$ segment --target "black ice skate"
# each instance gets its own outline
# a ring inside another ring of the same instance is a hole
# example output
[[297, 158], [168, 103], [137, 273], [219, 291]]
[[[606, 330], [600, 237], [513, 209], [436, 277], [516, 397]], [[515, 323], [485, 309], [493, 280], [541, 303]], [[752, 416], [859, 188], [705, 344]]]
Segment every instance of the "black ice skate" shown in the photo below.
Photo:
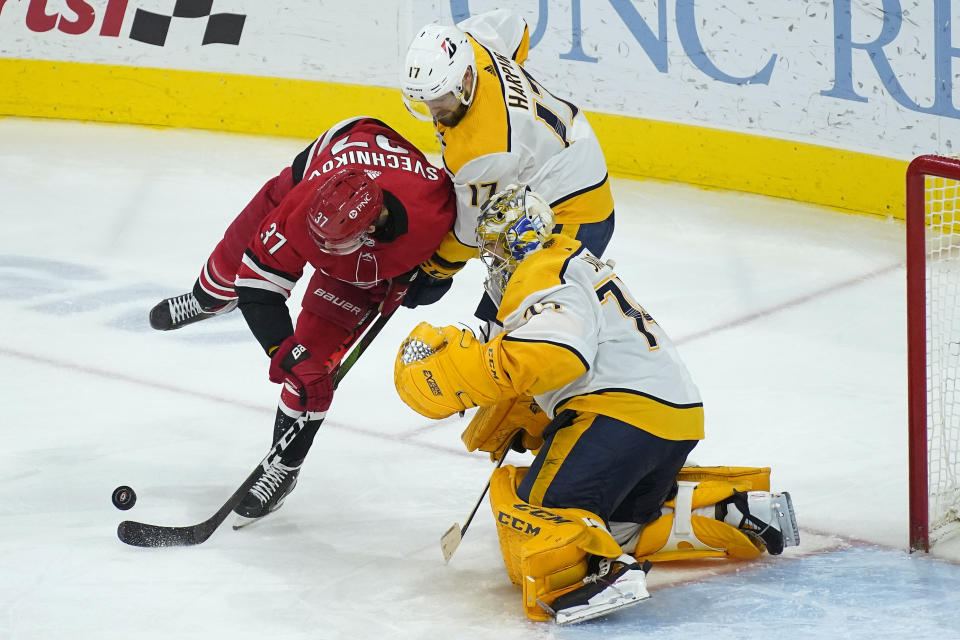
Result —
[[295, 462], [295, 466], [286, 464], [281, 460], [276, 460], [265, 471], [261, 466], [260, 475], [240, 504], [233, 510], [238, 516], [233, 526], [234, 530], [248, 525], [279, 509], [282, 505], [285, 499], [292, 491], [296, 485], [302, 461]]
[[188, 293], [165, 299], [152, 308], [149, 315], [150, 324], [153, 329], [166, 331], [177, 329], [217, 315], [221, 315], [232, 311], [237, 305], [237, 301], [233, 300], [223, 305], [208, 307], [202, 305], [192, 291]]
[[589, 620], [638, 603], [650, 597], [646, 587], [646, 574], [653, 565], [647, 560], [641, 565], [630, 555], [624, 554], [615, 559], [593, 556], [588, 559], [588, 574], [583, 580], [583, 585], [554, 599], [550, 605], [537, 601], [542, 608], [553, 615], [557, 624], [567, 624]]

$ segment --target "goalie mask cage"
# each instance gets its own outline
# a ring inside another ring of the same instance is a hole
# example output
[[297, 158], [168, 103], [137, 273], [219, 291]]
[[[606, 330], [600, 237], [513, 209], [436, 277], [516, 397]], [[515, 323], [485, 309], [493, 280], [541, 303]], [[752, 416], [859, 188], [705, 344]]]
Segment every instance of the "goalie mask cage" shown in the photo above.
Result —
[[910, 543], [911, 549], [929, 551], [931, 545], [960, 531], [960, 159], [926, 155], [914, 159], [907, 169], [907, 291]]

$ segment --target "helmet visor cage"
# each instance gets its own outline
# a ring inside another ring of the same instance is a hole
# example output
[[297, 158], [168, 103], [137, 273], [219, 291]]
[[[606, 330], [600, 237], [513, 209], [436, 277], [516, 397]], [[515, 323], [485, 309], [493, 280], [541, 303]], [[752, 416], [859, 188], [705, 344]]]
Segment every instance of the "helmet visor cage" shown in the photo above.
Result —
[[409, 113], [419, 120], [426, 122], [433, 122], [433, 117], [429, 107], [425, 101], [409, 98], [404, 94], [402, 97], [403, 103]]
[[496, 299], [501, 296], [509, 279], [516, 267], [517, 263], [507, 257], [506, 240], [506, 233], [496, 233], [486, 234], [483, 241], [479, 248], [481, 261], [485, 265], [487, 272], [487, 277], [484, 284], [487, 291]]
[[456, 91], [452, 91], [433, 99], [424, 99], [412, 98], [406, 95], [402, 95], [403, 102], [409, 112], [419, 120], [431, 122], [437, 117], [456, 111], [462, 105], [467, 104], [462, 86], [458, 86]]
[[365, 232], [353, 237], [336, 240], [315, 237], [314, 239], [321, 250], [329, 254], [336, 255], [348, 255], [355, 252], [362, 247], [367, 239], [367, 233]]
[[527, 195], [529, 191], [526, 187], [514, 187], [504, 191], [491, 199], [483, 209], [477, 235], [480, 257], [488, 272], [488, 290], [491, 285], [502, 295], [507, 282], [519, 263], [528, 255], [541, 247], [543, 240], [551, 233], [551, 228], [541, 216], [527, 211]]

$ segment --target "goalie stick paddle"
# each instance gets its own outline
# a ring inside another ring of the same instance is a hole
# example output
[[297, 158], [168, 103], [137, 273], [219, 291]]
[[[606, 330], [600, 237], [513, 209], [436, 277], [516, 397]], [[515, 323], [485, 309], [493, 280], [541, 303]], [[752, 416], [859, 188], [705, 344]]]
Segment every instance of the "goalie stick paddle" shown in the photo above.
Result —
[[[126, 520], [118, 525], [117, 534], [119, 539], [127, 545], [142, 547], [161, 547], [198, 545], [206, 541], [224, 521], [253, 485], [259, 475], [260, 468], [269, 466], [293, 441], [304, 425], [306, 414], [303, 415], [278, 440], [259, 464], [216, 513], [206, 520], [198, 524], [186, 526], [165, 526]], [[379, 317], [342, 362], [334, 380], [334, 389], [385, 325], [392, 314]]]
[[[445, 564], [448, 564], [463, 538], [488, 490], [490, 486], [493, 472], [492, 472], [480, 496], [476, 502], [462, 529], [458, 523], [454, 523], [441, 537], [441, 550], [443, 554]], [[494, 471], [501, 466], [510, 450], [509, 445], [503, 453], [495, 466]]]

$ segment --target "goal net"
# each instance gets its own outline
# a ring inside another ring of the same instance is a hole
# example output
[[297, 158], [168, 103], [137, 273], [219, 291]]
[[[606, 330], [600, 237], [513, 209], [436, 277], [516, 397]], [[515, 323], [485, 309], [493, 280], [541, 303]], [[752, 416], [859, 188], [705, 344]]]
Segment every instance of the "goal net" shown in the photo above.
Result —
[[929, 155], [916, 158], [909, 166], [907, 174], [907, 280], [910, 496], [910, 544], [912, 549], [928, 551], [930, 547], [960, 531], [960, 159]]

